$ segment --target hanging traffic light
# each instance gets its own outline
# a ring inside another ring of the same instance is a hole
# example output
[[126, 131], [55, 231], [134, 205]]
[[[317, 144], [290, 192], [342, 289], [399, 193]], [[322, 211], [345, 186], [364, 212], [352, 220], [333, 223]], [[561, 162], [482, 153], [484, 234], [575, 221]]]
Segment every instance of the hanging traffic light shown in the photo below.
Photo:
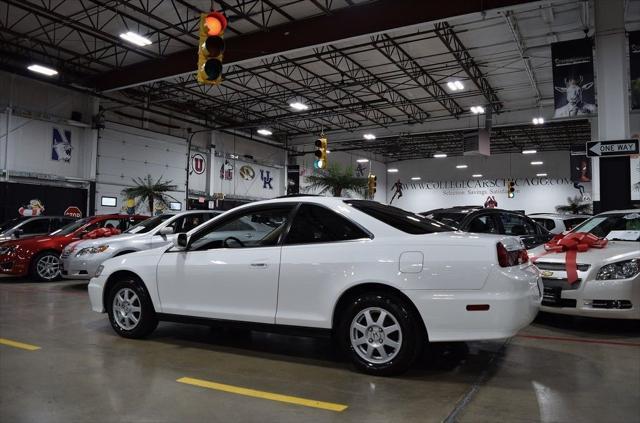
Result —
[[375, 175], [371, 174], [368, 177], [368, 192], [369, 198], [373, 199], [375, 195], [376, 191], [377, 182], [377, 178]]
[[200, 31], [198, 55], [198, 67], [197, 76], [198, 82], [202, 84], [217, 85], [221, 83], [222, 79], [222, 63], [225, 47], [225, 43], [223, 38], [224, 32], [227, 26], [227, 19], [221, 12], [212, 12], [210, 13], [201, 15], [200, 24]]
[[327, 169], [327, 146], [328, 142], [327, 138], [323, 137], [316, 140], [315, 143], [316, 148], [315, 153], [316, 159], [314, 162], [314, 169]]
[[508, 198], [514, 198], [515, 196], [515, 181], [509, 179], [507, 187]]

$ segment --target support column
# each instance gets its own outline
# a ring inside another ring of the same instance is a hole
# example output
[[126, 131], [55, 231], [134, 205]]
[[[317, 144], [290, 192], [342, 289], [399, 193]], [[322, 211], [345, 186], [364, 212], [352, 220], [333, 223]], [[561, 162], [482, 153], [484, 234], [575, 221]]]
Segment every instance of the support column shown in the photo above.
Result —
[[[595, 59], [597, 74], [597, 90], [598, 112], [597, 122], [598, 140], [628, 139], [630, 135], [629, 120], [629, 85], [627, 69], [627, 42], [624, 23], [624, 0], [595, 0], [595, 40], [596, 44]], [[600, 212], [630, 206], [630, 190], [623, 187], [630, 185], [629, 157], [594, 159], [592, 163], [594, 212]], [[629, 180], [627, 184], [615, 183], [622, 175]]]

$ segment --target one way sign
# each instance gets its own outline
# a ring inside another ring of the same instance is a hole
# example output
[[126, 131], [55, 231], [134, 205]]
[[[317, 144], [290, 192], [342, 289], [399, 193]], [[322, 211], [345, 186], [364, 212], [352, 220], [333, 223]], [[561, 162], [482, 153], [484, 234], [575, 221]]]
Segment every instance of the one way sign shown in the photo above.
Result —
[[638, 154], [640, 153], [639, 146], [639, 139], [630, 139], [628, 140], [606, 141], [587, 142], [587, 156], [592, 157], [624, 156]]

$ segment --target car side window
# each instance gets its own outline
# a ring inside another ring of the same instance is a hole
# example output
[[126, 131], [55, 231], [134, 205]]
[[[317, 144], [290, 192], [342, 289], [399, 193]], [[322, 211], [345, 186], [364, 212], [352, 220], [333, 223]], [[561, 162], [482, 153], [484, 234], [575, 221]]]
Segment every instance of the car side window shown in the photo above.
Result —
[[189, 251], [193, 251], [223, 248], [250, 248], [272, 246], [276, 246], [288, 222], [288, 217], [292, 210], [292, 205], [262, 207], [239, 211], [228, 217], [204, 228], [193, 235], [190, 241]]
[[543, 227], [550, 231], [551, 230], [553, 230], [556, 226], [555, 222], [551, 219], [535, 218], [537, 219], [532, 219], [537, 222]]
[[537, 233], [536, 228], [532, 221], [525, 217], [514, 213], [500, 213], [500, 217], [506, 234], [515, 236], [532, 235], [536, 235]]
[[27, 222], [20, 227], [21, 233], [25, 235], [34, 234], [41, 234], [49, 232], [49, 223], [48, 219], [37, 219]]
[[115, 229], [113, 228], [117, 229], [124, 230], [123, 229], [127, 223], [125, 219], [121, 220], [122, 219], [108, 219], [103, 221], [102, 221], [99, 226], [101, 227]]
[[57, 219], [51, 219], [50, 224], [50, 232], [52, 232], [56, 230], [61, 228], [66, 225], [73, 222], [76, 219], [59, 218], [55, 218]]
[[499, 229], [495, 220], [492, 215], [482, 215], [474, 218], [469, 222], [468, 232], [480, 233], [497, 234], [499, 233]]
[[285, 240], [285, 245], [333, 242], [366, 238], [370, 238], [369, 234], [347, 219], [331, 210], [319, 206], [308, 204], [302, 204], [298, 210], [294, 218], [290, 229]]

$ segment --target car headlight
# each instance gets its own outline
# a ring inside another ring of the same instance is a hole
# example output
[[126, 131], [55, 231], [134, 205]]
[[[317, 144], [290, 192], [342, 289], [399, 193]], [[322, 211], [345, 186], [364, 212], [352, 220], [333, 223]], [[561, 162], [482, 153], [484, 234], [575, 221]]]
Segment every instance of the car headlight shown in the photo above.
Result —
[[104, 267], [102, 264], [98, 266], [95, 273], [95, 277], [99, 277], [101, 274], [104, 268]]
[[76, 255], [77, 256], [81, 256], [87, 254], [95, 254], [103, 252], [108, 249], [109, 245], [104, 244], [106, 245], [98, 245], [100, 246], [82, 248]]
[[18, 248], [15, 246], [9, 246], [7, 247], [0, 247], [0, 255], [8, 254], [13, 252]]
[[596, 279], [599, 280], [628, 279], [640, 274], [640, 259], [633, 259], [605, 265], [598, 272]]

